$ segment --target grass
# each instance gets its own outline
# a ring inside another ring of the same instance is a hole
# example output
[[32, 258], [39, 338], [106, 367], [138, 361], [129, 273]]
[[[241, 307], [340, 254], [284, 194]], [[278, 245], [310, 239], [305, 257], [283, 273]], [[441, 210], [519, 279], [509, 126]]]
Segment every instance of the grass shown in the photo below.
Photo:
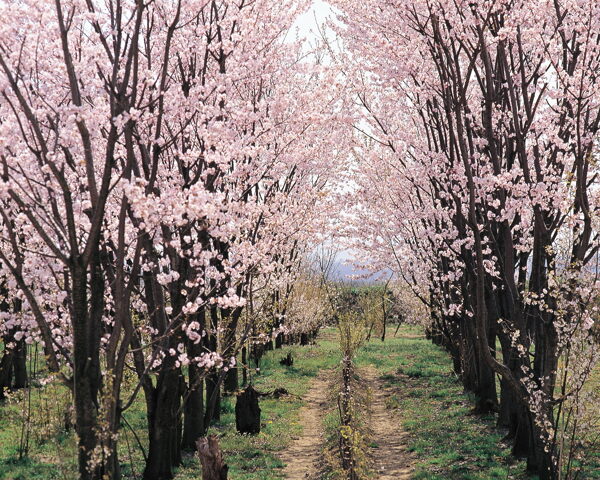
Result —
[[[284, 466], [278, 457], [278, 453], [290, 444], [293, 436], [301, 432], [301, 420], [298, 415], [303, 402], [300, 397], [306, 393], [312, 379], [323, 369], [329, 369], [338, 364], [340, 359], [339, 348], [333, 335], [325, 335], [316, 346], [300, 347], [287, 347], [274, 352], [269, 352], [261, 362], [261, 373], [253, 378], [255, 387], [261, 392], [269, 392], [279, 387], [287, 389], [292, 395], [278, 399], [265, 398], [261, 402], [261, 433], [255, 436], [243, 436], [235, 433], [235, 423], [234, 406], [231, 399], [226, 400], [226, 408], [220, 422], [213, 427], [211, 433], [218, 433], [230, 468], [228, 477], [232, 480], [269, 480], [283, 478], [282, 470]], [[189, 466], [180, 471], [177, 480], [197, 480], [200, 467], [194, 458]], [[281, 366], [278, 361], [290, 351], [294, 357], [294, 365], [290, 367]]]
[[375, 340], [363, 348], [357, 358], [357, 365], [372, 364], [377, 368], [382, 378], [394, 393], [386, 403], [399, 412], [403, 428], [409, 433], [410, 437], [408, 448], [415, 460], [414, 479], [440, 480], [444, 479], [469, 480], [513, 479], [526, 478], [523, 463], [515, 462], [508, 449], [501, 446], [501, 433], [494, 428], [494, 420], [491, 416], [482, 418], [471, 414], [472, 400], [462, 392], [462, 388], [452, 372], [452, 366], [447, 354], [422, 337], [419, 331], [411, 327], [402, 326], [397, 338], [389, 337], [384, 344]]
[[[221, 420], [211, 427], [210, 433], [218, 434], [229, 466], [229, 479], [234, 480], [273, 480], [282, 478], [283, 465], [278, 456], [279, 452], [288, 446], [302, 427], [298, 414], [303, 402], [300, 397], [306, 392], [312, 379], [322, 369], [332, 368], [340, 362], [339, 347], [334, 335], [324, 335], [317, 345], [305, 347], [294, 346], [267, 353], [262, 359], [260, 373], [251, 375], [254, 385], [261, 392], [269, 392], [279, 387], [287, 389], [292, 395], [278, 399], [261, 398], [261, 433], [255, 436], [238, 435], [235, 429], [235, 398], [223, 398]], [[0, 405], [0, 480], [71, 480], [77, 478], [75, 456], [76, 448], [74, 435], [63, 431], [64, 413], [70, 399], [68, 391], [59, 383], [51, 382], [45, 386], [31, 389], [31, 431], [29, 455], [19, 460], [19, 448], [23, 421], [27, 416], [28, 397], [25, 391], [17, 392], [10, 401]], [[124, 427], [120, 434], [120, 457], [123, 478], [138, 478], [143, 470], [143, 456], [130, 429]], [[147, 442], [144, 397], [140, 395], [123, 416], [146, 448]], [[176, 474], [176, 480], [196, 480], [201, 476], [199, 462], [193, 454], [187, 454]], [[278, 361], [291, 351], [295, 361], [292, 367], [281, 366]], [[135, 381], [132, 375], [126, 382], [130, 387]]]
[[[462, 387], [452, 371], [451, 361], [447, 353], [424, 338], [418, 328], [403, 325], [398, 334], [398, 338], [389, 337], [384, 343], [373, 341], [360, 351], [357, 361], [358, 365], [371, 364], [376, 366], [382, 378], [395, 393], [386, 401], [390, 408], [399, 411], [404, 429], [410, 434], [409, 449], [416, 460], [414, 480], [442, 480], [534, 479], [538, 477], [526, 474], [524, 462], [516, 461], [510, 454], [510, 449], [502, 444], [503, 433], [496, 428], [494, 416], [472, 415], [473, 398], [463, 393]], [[600, 479], [600, 452], [588, 452], [588, 459], [578, 479]]]
[[[450, 359], [446, 353], [422, 337], [418, 329], [402, 326], [396, 339], [391, 334], [384, 344], [375, 339], [359, 351], [356, 360], [357, 367], [371, 363], [394, 393], [386, 401], [387, 408], [399, 412], [403, 429], [409, 433], [409, 448], [415, 463], [414, 480], [467, 480], [528, 479], [522, 462], [516, 462], [510, 455], [509, 449], [501, 444], [502, 433], [494, 428], [494, 418], [472, 415], [472, 399], [465, 395], [453, 373]], [[211, 428], [211, 433], [218, 433], [229, 467], [231, 480], [274, 480], [283, 478], [279, 453], [290, 445], [292, 438], [302, 430], [299, 410], [302, 405], [301, 397], [319, 371], [337, 366], [340, 360], [339, 346], [335, 329], [327, 329], [316, 346], [290, 347], [267, 353], [262, 362], [260, 374], [253, 374], [254, 385], [260, 392], [269, 392], [279, 387], [287, 389], [292, 395], [279, 399], [261, 398], [262, 420], [261, 434], [254, 436], [241, 436], [235, 432], [234, 398], [226, 398], [223, 402], [221, 421]], [[0, 480], [71, 480], [76, 478], [74, 434], [63, 431], [64, 413], [70, 396], [62, 385], [51, 382], [44, 386], [32, 388], [30, 402], [23, 391], [17, 394], [13, 400], [0, 406]], [[119, 453], [125, 478], [138, 478], [143, 469], [142, 455], [130, 430], [125, 427], [121, 432]], [[124, 416], [139, 437], [142, 444], [146, 444], [144, 401], [141, 395]], [[197, 480], [200, 476], [200, 465], [192, 454], [184, 456], [184, 465], [177, 470], [176, 480]], [[26, 417], [30, 405], [31, 436], [29, 456], [19, 460], [19, 448], [23, 421]], [[596, 452], [596, 463], [588, 466], [580, 479], [600, 479], [600, 452]], [[278, 361], [291, 350], [295, 361], [292, 367], [281, 366]], [[336, 427], [336, 413], [325, 417], [326, 426], [330, 431]], [[127, 383], [135, 382], [132, 376]]]

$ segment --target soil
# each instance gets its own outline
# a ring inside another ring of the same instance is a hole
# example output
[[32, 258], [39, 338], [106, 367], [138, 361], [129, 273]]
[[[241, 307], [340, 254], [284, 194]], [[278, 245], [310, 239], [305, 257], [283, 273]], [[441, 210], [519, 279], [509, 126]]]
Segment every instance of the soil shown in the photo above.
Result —
[[359, 370], [360, 377], [369, 386], [371, 393], [371, 411], [369, 425], [371, 432], [372, 443], [377, 446], [371, 449], [372, 469], [377, 475], [377, 480], [409, 480], [413, 471], [411, 456], [407, 449], [408, 435], [401, 427], [401, 423], [398, 412], [386, 406], [386, 401], [391, 395], [390, 389], [386, 389], [375, 368], [370, 365]]
[[[407, 433], [401, 429], [399, 414], [386, 406], [386, 401], [391, 395], [391, 391], [385, 387], [374, 367], [369, 366], [359, 369], [361, 380], [370, 390], [370, 403], [369, 428], [373, 446], [370, 451], [371, 467], [377, 480], [409, 480], [413, 471], [411, 454], [407, 451]], [[309, 390], [304, 399], [306, 403], [300, 410], [300, 421], [303, 427], [302, 433], [295, 438], [291, 446], [283, 452], [281, 459], [285, 464], [284, 473], [286, 480], [318, 480], [320, 468], [322, 464], [323, 432], [323, 416], [327, 409], [327, 400], [331, 387], [330, 381], [331, 371], [323, 371], [313, 381]]]
[[302, 433], [295, 438], [291, 446], [282, 453], [281, 459], [286, 465], [284, 472], [285, 478], [289, 480], [317, 480], [322, 456], [321, 453], [324, 441], [323, 436], [323, 417], [327, 408], [327, 398], [329, 386], [328, 379], [332, 371], [323, 371], [313, 381], [308, 392], [303, 398], [306, 403], [301, 409], [299, 415], [299, 420], [303, 428]]

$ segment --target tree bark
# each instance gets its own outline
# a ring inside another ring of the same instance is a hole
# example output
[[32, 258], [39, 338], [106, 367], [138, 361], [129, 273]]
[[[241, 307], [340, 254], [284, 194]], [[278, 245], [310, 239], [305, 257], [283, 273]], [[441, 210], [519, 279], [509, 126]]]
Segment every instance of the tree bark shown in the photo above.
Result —
[[242, 392], [238, 394], [235, 408], [236, 420], [236, 428], [239, 433], [244, 434], [256, 434], [260, 433], [260, 426], [261, 412], [258, 400], [258, 394], [251, 384]]
[[202, 467], [202, 480], [227, 480], [228, 467], [224, 461], [222, 452], [218, 443], [218, 438], [216, 435], [212, 435], [207, 438], [201, 438], [196, 442], [198, 454]]
[[247, 348], [245, 344], [242, 348], [241, 354], [242, 368], [242, 385], [246, 387], [248, 380], [247, 378], [248, 374], [247, 369], [248, 371], [248, 361]]
[[204, 432], [206, 432], [213, 420], [220, 420], [221, 399], [220, 382], [219, 374], [217, 372], [213, 372], [207, 376], [206, 382], [206, 403], [204, 423]]
[[175, 367], [173, 357], [167, 357], [163, 363], [156, 388], [153, 394], [153, 406], [148, 416], [149, 424], [149, 442], [148, 455], [143, 478], [147, 480], [169, 480], [173, 478], [173, 467], [181, 464], [181, 424], [180, 403], [182, 378], [180, 369]]
[[27, 357], [27, 347], [25, 342], [22, 338], [22, 340], [18, 341], [14, 351], [13, 366], [14, 377], [14, 381], [13, 388], [18, 389], [26, 388], [28, 384], [28, 377], [26, 365]]
[[[221, 319], [226, 323], [225, 331], [223, 335], [223, 340], [222, 344], [223, 356], [226, 361], [235, 356], [237, 352], [237, 341], [236, 337], [238, 325], [242, 310], [241, 308], [232, 309], [222, 309]], [[238, 378], [238, 369], [236, 364], [235, 366], [230, 368], [225, 374], [223, 389], [225, 393], [236, 393], [239, 387]]]
[[[188, 372], [187, 398], [185, 402], [184, 415], [184, 430], [182, 444], [182, 450], [193, 451], [196, 447], [196, 442], [202, 435], [204, 431], [204, 384], [202, 372], [196, 365], [190, 364]], [[188, 348], [189, 356], [198, 356], [201, 352], [201, 345], [190, 344]]]
[[91, 323], [88, 313], [87, 280], [87, 270], [76, 262], [72, 271], [72, 305], [74, 376], [73, 382], [74, 390], [75, 421], [78, 440], [78, 467], [81, 480], [102, 480], [102, 471], [100, 467], [90, 468], [92, 456], [97, 445], [96, 427], [97, 423], [96, 412], [99, 373], [97, 366], [99, 359], [93, 359], [94, 352], [97, 352], [95, 341], [100, 339], [100, 335]]

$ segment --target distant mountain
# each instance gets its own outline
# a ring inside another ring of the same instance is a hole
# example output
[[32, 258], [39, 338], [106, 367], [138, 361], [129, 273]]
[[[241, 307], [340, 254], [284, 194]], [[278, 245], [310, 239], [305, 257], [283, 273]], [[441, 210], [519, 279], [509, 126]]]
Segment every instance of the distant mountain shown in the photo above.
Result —
[[[356, 284], [372, 284], [381, 282], [381, 273], [372, 275], [371, 272], [367, 270], [358, 268], [344, 260], [336, 261], [333, 267], [331, 276], [332, 280], [341, 281]], [[382, 272], [385, 277], [389, 277], [391, 271]], [[355, 276], [366, 276], [366, 278], [352, 278]]]

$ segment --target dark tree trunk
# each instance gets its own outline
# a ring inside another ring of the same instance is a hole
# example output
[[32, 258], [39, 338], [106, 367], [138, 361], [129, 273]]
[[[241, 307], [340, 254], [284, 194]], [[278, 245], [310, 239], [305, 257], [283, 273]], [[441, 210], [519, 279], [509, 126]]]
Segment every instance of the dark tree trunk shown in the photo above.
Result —
[[[543, 320], [537, 319], [535, 345], [534, 372], [535, 378], [544, 379], [543, 387], [539, 387], [544, 393], [545, 400], [540, 409], [547, 422], [554, 422], [553, 404], [551, 400], [554, 396], [554, 390], [556, 374], [558, 367], [558, 339], [553, 323], [553, 318]], [[534, 432], [533, 438], [534, 442], [528, 457], [528, 469], [539, 474], [540, 480], [555, 480], [559, 478], [559, 468], [555, 441], [549, 438], [550, 433], [545, 430]], [[539, 430], [534, 423], [534, 429]]]
[[235, 366], [230, 368], [225, 374], [224, 383], [224, 392], [231, 394], [235, 393], [239, 389], [238, 376], [238, 370], [237, 366]]
[[[203, 435], [204, 429], [204, 388], [203, 371], [194, 364], [190, 364], [188, 370], [188, 381], [184, 411], [184, 427], [182, 445], [182, 450], [193, 451], [196, 449], [196, 441]], [[190, 356], [195, 357], [200, 355], [202, 351], [201, 345], [188, 342], [188, 351]]]
[[[528, 411], [522, 403], [514, 389], [505, 378], [500, 378], [500, 404], [497, 425], [508, 429], [508, 438], [512, 439], [513, 444], [512, 449], [513, 455], [518, 458], [524, 458], [528, 456], [532, 445], [532, 436], [533, 434], [530, 415]], [[523, 373], [521, 369], [522, 363], [519, 359], [518, 353], [512, 344], [511, 338], [500, 330], [499, 337], [502, 347], [503, 361], [508, 367], [516, 378], [520, 378]]]
[[[226, 361], [237, 356], [238, 349], [236, 335], [238, 323], [243, 309], [239, 308], [232, 309], [223, 309], [222, 312], [221, 317], [226, 324], [225, 331], [223, 335], [223, 340], [222, 344], [223, 356]], [[225, 393], [235, 393], [239, 389], [237, 364], [234, 366], [229, 368], [225, 374], [223, 389]], [[241, 295], [241, 291], [237, 293]]]
[[175, 367], [173, 357], [167, 357], [162, 365], [156, 388], [153, 394], [153, 405], [149, 419], [149, 440], [148, 455], [143, 478], [147, 480], [169, 480], [173, 478], [173, 467], [181, 464], [181, 419], [180, 410], [181, 388], [183, 381], [180, 369]]
[[[5, 391], [12, 389], [26, 388], [28, 382], [26, 364], [26, 345], [24, 339], [16, 340], [15, 336], [18, 330], [13, 328], [3, 336], [2, 340], [4, 347], [3, 357], [0, 361], [0, 400], [5, 399]], [[9, 301], [8, 296], [8, 291], [4, 286], [0, 290], [2, 297], [0, 304], [0, 312], [11, 313], [11, 304], [13, 307], [13, 311], [18, 313], [21, 309], [21, 303], [19, 300]]]
[[83, 332], [85, 325], [75, 321], [74, 330], [74, 399], [76, 426], [78, 441], [78, 458], [79, 472], [81, 480], [94, 480], [102, 478], [95, 469], [89, 470], [88, 465], [91, 454], [96, 446], [96, 395], [95, 382], [88, 370], [88, 352], [87, 345], [81, 345], [85, 339]]
[[[182, 449], [188, 451], [193, 450], [197, 439], [204, 433], [204, 381], [197, 379], [199, 375], [190, 373], [189, 381], [193, 388], [188, 394], [184, 411], [184, 431], [182, 445]], [[196, 366], [192, 368], [196, 371]]]
[[28, 377], [26, 365], [27, 359], [27, 347], [25, 342], [22, 338], [22, 340], [18, 341], [14, 351], [13, 369], [14, 375], [14, 381], [13, 388], [17, 389], [26, 388], [28, 384]]
[[288, 352], [288, 354], [280, 360], [280, 364], [284, 366], [292, 366], [294, 362], [293, 356], [291, 352]]
[[385, 302], [386, 301], [387, 283], [386, 285], [386, 289], [382, 298], [382, 314], [383, 312], [382, 319], [383, 324], [382, 327], [382, 331], [381, 342], [385, 342], [386, 335], [387, 321], [387, 314]]
[[260, 366], [260, 361], [263, 355], [265, 350], [265, 346], [262, 344], [255, 343], [252, 347], [250, 353], [251, 353], [251, 357], [254, 362], [255, 367], [257, 370]]
[[[478, 382], [477, 389], [475, 393], [477, 397], [477, 404], [476, 409], [478, 413], [484, 414], [497, 411], [498, 407], [498, 401], [496, 387], [496, 377], [494, 371], [486, 360], [480, 346], [481, 342], [475, 342], [478, 358], [477, 357], [478, 369]], [[486, 287], [486, 307], [489, 319], [487, 323], [487, 346], [494, 357], [496, 349], [496, 329], [498, 314], [498, 306], [488, 284]]]
[[259, 405], [257, 391], [250, 385], [242, 392], [238, 394], [235, 408], [236, 420], [236, 428], [239, 433], [246, 434], [256, 434], [260, 433], [260, 425], [261, 411]]
[[206, 432], [213, 420], [220, 420], [221, 397], [220, 386], [220, 380], [218, 372], [213, 372], [206, 378], [206, 403], [204, 425], [204, 431]]
[[[553, 402], [558, 363], [558, 337], [554, 321], [554, 315], [549, 311], [544, 311], [533, 305], [529, 305], [528, 317], [529, 327], [533, 335], [535, 345], [533, 367], [533, 377], [538, 381], [538, 387], [542, 392], [542, 403], [539, 407], [539, 414], [544, 417], [532, 422], [533, 430], [533, 444], [527, 460], [529, 470], [537, 472], [541, 480], [556, 480], [559, 476], [559, 468], [557, 458], [557, 446], [548, 436], [552, 434], [546, 429], [541, 429], [536, 425], [540, 422], [554, 423]], [[545, 291], [548, 287], [548, 271], [554, 268], [554, 256], [548, 248], [552, 243], [549, 233], [545, 226], [553, 219], [547, 212], [536, 212], [534, 232], [534, 244], [530, 280], [530, 290], [543, 297]], [[557, 307], [552, 297], [545, 297], [551, 311]]]
[[461, 327], [459, 339], [459, 344], [461, 363], [461, 379], [465, 390], [475, 392], [477, 388], [477, 351], [475, 343], [476, 340], [475, 333], [472, 329], [469, 329], [469, 319], [465, 318], [461, 318]]
[[526, 408], [517, 401], [515, 403], [510, 405], [510, 428], [514, 433], [512, 450], [512, 454], [518, 458], [525, 458], [529, 456], [534, 443], [533, 438], [534, 432], [531, 415]]
[[5, 349], [3, 353], [2, 359], [0, 362], [0, 400], [4, 400], [6, 397], [5, 392], [9, 390], [12, 385], [13, 371], [14, 349], [9, 349], [5, 346], [7, 345], [6, 336], [4, 342]]
[[95, 306], [100, 305], [100, 312], [88, 311], [88, 285], [86, 268], [81, 265], [81, 259], [74, 259], [72, 267], [72, 311], [73, 341], [73, 356], [74, 372], [73, 385], [76, 427], [78, 440], [78, 465], [80, 480], [101, 480], [105, 475], [105, 465], [101, 464], [94, 468], [90, 468], [90, 460], [98, 441], [97, 434], [97, 409], [98, 401], [97, 397], [100, 383], [100, 361], [99, 357], [100, 337], [100, 319], [103, 311], [104, 283], [98, 263], [98, 252], [95, 253], [90, 268], [90, 305]]
[[[14, 349], [7, 347], [10, 343], [14, 342], [14, 331], [10, 330], [2, 339], [4, 347], [2, 358], [0, 361], [0, 400], [4, 400], [6, 398], [5, 391], [9, 390], [12, 384], [13, 370]], [[3, 281], [0, 285], [0, 312], [7, 313], [10, 311], [10, 303], [8, 297], [8, 289], [5, 283]]]
[[[215, 372], [211, 372], [208, 376], [205, 382], [206, 386], [206, 403], [204, 423], [204, 432], [206, 432], [213, 420], [220, 420], [220, 400], [221, 398], [219, 373]], [[212, 307], [210, 311], [210, 329], [206, 339], [207, 343], [207, 347], [209, 351], [216, 352], [218, 347], [217, 338], [216, 334], [219, 324], [219, 319], [218, 312], [216, 307]]]
[[493, 371], [483, 359], [481, 352], [478, 352], [479, 356], [478, 360], [479, 366], [479, 380], [476, 392], [474, 392], [477, 397], [477, 402], [476, 409], [477, 413], [484, 414], [497, 411], [497, 395], [495, 381], [495, 375]]
[[242, 370], [242, 385], [245, 386], [247, 385], [247, 376], [248, 364], [247, 351], [247, 347], [244, 345], [241, 352]]

